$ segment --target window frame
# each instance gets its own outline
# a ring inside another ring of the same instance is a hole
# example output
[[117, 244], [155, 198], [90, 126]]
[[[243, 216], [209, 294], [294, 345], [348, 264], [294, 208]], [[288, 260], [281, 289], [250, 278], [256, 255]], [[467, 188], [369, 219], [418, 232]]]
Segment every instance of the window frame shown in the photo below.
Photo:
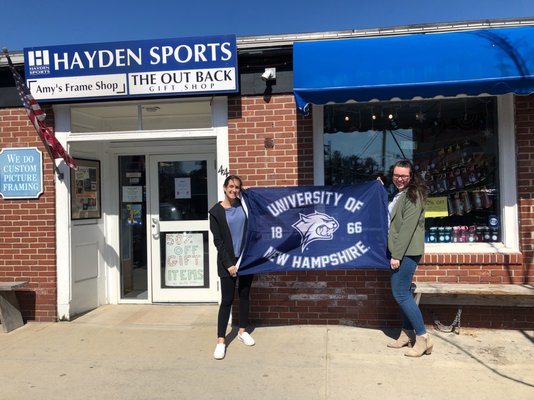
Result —
[[[516, 154], [516, 143], [514, 94], [497, 96], [497, 114], [498, 122], [497, 126], [498, 140], [499, 173], [501, 216], [501, 242], [495, 243], [425, 243], [425, 253], [511, 253], [519, 251], [519, 233], [517, 194], [517, 182], [516, 157], [509, 157]], [[324, 151], [323, 147], [324, 123], [324, 105], [313, 105], [312, 117], [313, 135], [314, 177], [314, 185], [324, 185], [325, 176], [324, 171]]]

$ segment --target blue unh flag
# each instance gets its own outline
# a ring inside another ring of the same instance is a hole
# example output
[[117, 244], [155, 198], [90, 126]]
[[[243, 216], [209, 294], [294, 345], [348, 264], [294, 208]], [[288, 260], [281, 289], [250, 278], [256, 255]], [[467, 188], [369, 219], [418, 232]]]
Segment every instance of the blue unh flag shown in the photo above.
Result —
[[242, 196], [249, 220], [245, 248], [239, 262], [239, 275], [279, 271], [306, 270], [326, 270], [356, 268], [389, 268], [389, 262], [386, 255], [387, 241], [387, 194], [381, 183], [376, 180], [361, 185], [255, 188], [251, 188], [242, 192]]

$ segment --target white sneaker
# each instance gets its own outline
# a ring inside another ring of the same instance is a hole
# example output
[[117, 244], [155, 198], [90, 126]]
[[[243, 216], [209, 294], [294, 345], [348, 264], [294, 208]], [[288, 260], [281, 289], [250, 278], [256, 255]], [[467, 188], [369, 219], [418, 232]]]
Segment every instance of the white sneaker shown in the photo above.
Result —
[[223, 359], [225, 356], [225, 344], [223, 343], [218, 343], [216, 346], [215, 351], [214, 349], [213, 357], [218, 360]]
[[255, 340], [251, 337], [249, 333], [245, 332], [243, 334], [239, 334], [238, 332], [238, 339], [246, 345], [249, 346], [254, 346], [255, 344]]

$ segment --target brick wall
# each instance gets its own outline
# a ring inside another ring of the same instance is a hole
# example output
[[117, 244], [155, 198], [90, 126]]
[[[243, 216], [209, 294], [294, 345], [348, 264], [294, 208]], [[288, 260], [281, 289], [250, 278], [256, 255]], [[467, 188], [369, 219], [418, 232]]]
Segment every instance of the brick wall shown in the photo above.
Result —
[[490, 283], [501, 284], [512, 283], [517, 284], [522, 283], [526, 283], [527, 278], [524, 273], [523, 263], [523, 256], [519, 253], [512, 254], [425, 254], [421, 262], [414, 280], [422, 282], [467, 283]]
[[[257, 187], [266, 186], [279, 186], [308, 185], [313, 184], [313, 158], [311, 118], [304, 118], [296, 113], [295, 103], [291, 94], [266, 98], [258, 97], [242, 97], [229, 99], [229, 133], [230, 165], [231, 173], [238, 174], [244, 178], [244, 185]], [[272, 141], [272, 148], [268, 148], [266, 141]]]
[[[23, 108], [0, 109], [0, 126], [1, 148], [28, 147], [37, 147], [43, 154], [43, 194], [37, 199], [20, 199], [6, 200], [0, 197], [0, 234], [2, 238], [0, 245], [0, 280], [9, 282], [16, 281], [29, 281], [29, 286], [16, 292], [24, 320], [55, 321], [57, 316], [57, 296], [55, 228], [55, 202], [53, 164], [35, 130], [31, 124]], [[48, 126], [53, 126], [53, 121], [48, 121]]]
[[517, 159], [518, 183], [518, 200], [520, 231], [520, 240], [523, 257], [523, 271], [525, 283], [534, 283], [534, 169], [534, 95], [528, 96], [520, 96], [516, 97], [516, 101]]
[[[340, 324], [379, 327], [398, 326], [400, 322], [399, 310], [391, 295], [388, 270], [370, 270], [308, 271], [260, 274], [255, 277], [251, 299], [251, 319], [254, 323], [273, 325], [300, 324]], [[268, 98], [248, 97], [229, 99], [230, 170], [240, 175], [247, 186], [277, 186], [308, 185], [313, 183], [312, 118], [297, 114], [293, 96], [285, 95]], [[518, 164], [520, 186], [521, 242], [525, 254], [425, 254], [415, 278], [416, 281], [472, 283], [533, 283], [532, 259], [534, 246], [534, 205], [533, 198], [534, 166], [534, 140], [531, 135], [534, 128], [534, 96], [517, 98]], [[462, 326], [534, 329], [534, 309], [498, 307], [467, 307], [463, 311]], [[422, 309], [426, 322], [430, 324], [437, 318], [447, 325], [451, 323], [456, 313], [456, 307], [423, 305]], [[264, 138], [273, 138], [274, 148], [265, 148]]]

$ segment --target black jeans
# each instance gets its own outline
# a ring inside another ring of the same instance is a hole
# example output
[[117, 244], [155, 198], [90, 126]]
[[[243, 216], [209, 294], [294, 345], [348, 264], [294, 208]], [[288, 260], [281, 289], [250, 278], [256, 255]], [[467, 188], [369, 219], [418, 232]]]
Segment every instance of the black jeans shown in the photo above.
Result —
[[234, 299], [235, 287], [238, 283], [239, 305], [239, 327], [244, 329], [248, 325], [249, 305], [249, 299], [250, 291], [254, 275], [242, 275], [244, 276], [232, 277], [220, 277], [222, 298], [218, 315], [218, 320], [217, 337], [225, 337], [228, 323], [231, 311], [231, 307]]

